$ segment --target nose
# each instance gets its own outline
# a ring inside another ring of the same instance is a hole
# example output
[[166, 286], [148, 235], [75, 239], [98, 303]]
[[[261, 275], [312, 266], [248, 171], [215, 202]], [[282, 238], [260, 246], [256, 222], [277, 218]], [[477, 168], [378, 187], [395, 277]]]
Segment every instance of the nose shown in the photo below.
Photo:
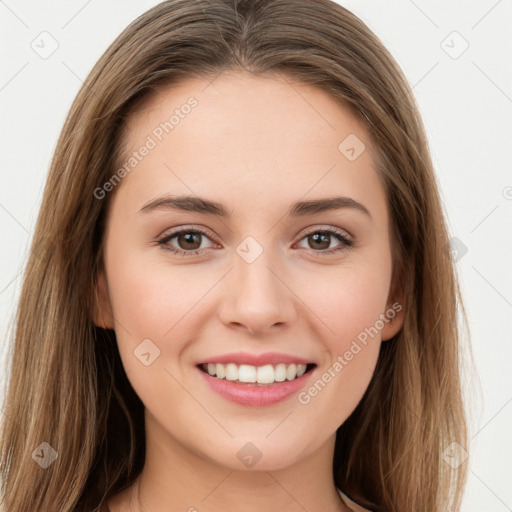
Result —
[[226, 277], [222, 294], [223, 299], [219, 311], [219, 316], [222, 322], [229, 327], [247, 331], [253, 335], [261, 335], [273, 328], [290, 326], [297, 317], [295, 301], [295, 296], [291, 287], [286, 282], [285, 274], [277, 263], [276, 258], [264, 251], [255, 261], [248, 263], [236, 254], [234, 256], [234, 268]]

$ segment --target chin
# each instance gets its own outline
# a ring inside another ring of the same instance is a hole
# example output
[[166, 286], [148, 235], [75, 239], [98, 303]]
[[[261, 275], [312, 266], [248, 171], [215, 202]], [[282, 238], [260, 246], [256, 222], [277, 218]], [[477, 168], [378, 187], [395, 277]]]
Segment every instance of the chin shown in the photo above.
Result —
[[222, 466], [232, 470], [241, 471], [275, 471], [284, 469], [300, 461], [305, 456], [305, 448], [300, 450], [300, 445], [297, 440], [289, 439], [286, 442], [278, 437], [272, 440], [266, 439], [268, 433], [260, 435], [261, 437], [254, 436], [250, 437], [246, 436], [238, 438], [232, 439], [224, 445], [216, 444], [219, 449], [213, 453], [209, 450], [202, 454], [213, 464]]

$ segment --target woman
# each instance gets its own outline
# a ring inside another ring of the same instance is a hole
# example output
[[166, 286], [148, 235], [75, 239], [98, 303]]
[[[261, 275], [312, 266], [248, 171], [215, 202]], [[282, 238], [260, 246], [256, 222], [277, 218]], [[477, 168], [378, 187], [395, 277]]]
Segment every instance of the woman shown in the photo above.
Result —
[[357, 17], [329, 0], [226, 1], [196, 2], [177, 0], [161, 3], [138, 18], [110, 46], [89, 75], [72, 106], [55, 151], [18, 306], [12, 365], [2, 430], [2, 498], [7, 511], [303, 510], [444, 511], [459, 508], [467, 464], [448, 464], [445, 450], [467, 446], [458, 364], [457, 301], [460, 297], [436, 182], [421, 121], [405, 78], [383, 45]]

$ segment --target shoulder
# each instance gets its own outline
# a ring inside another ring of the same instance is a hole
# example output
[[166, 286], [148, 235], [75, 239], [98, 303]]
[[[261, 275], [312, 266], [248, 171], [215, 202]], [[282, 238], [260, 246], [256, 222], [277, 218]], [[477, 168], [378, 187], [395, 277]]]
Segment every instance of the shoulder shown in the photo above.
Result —
[[367, 509], [362, 507], [353, 501], [349, 498], [339, 489], [338, 490], [340, 496], [343, 501], [352, 511], [357, 512], [371, 512], [371, 511]]

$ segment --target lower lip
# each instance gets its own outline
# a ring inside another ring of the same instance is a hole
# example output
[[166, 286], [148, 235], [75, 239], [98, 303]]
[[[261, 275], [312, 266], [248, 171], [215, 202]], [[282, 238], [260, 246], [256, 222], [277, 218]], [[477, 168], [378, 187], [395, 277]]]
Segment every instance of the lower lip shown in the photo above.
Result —
[[210, 376], [209, 374], [197, 368], [202, 377], [213, 390], [225, 398], [235, 403], [247, 406], [254, 406], [258, 407], [271, 405], [285, 400], [291, 396], [299, 392], [304, 386], [316, 369], [316, 367], [299, 377], [291, 381], [286, 381], [263, 386], [248, 384], [242, 384]]

